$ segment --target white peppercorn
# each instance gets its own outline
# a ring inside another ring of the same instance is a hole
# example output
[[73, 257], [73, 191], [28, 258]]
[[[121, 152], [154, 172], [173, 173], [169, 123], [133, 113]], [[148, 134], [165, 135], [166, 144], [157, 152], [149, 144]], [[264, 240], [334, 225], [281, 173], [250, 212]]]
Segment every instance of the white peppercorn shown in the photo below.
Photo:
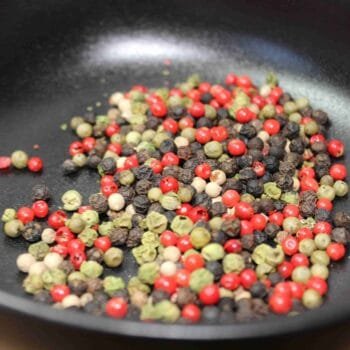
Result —
[[125, 200], [121, 194], [117, 193], [113, 193], [113, 194], [109, 196], [108, 201], [109, 208], [115, 211], [119, 211], [124, 208], [125, 204]]
[[197, 192], [198, 193], [200, 193], [204, 191], [207, 183], [206, 182], [205, 180], [199, 177], [195, 177], [192, 182], [191, 184], [192, 188], [193, 186]]
[[51, 228], [48, 228], [44, 229], [41, 235], [41, 240], [48, 244], [51, 244], [55, 242], [56, 233], [54, 232], [56, 231]]
[[170, 261], [175, 262], [179, 261], [181, 254], [180, 250], [177, 247], [173, 246], [169, 246], [164, 249], [163, 254], [164, 259]]
[[174, 276], [176, 273], [177, 269], [176, 264], [172, 261], [166, 261], [161, 264], [160, 269], [161, 274], [167, 276]]
[[67, 296], [62, 300], [62, 307], [65, 308], [76, 307], [80, 307], [81, 305], [80, 298], [77, 296], [73, 294], [71, 294]]
[[56, 268], [60, 265], [63, 260], [62, 256], [60, 254], [53, 252], [49, 252], [45, 257], [43, 261], [44, 263], [49, 269]]
[[18, 256], [16, 261], [17, 267], [20, 271], [27, 273], [32, 265], [36, 262], [36, 260], [31, 254], [27, 253], [24, 253]]

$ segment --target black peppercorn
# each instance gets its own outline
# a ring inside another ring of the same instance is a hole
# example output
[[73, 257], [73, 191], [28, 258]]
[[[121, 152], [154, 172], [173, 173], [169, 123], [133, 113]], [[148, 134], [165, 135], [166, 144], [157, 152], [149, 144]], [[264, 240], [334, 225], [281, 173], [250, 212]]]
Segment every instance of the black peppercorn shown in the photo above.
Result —
[[148, 192], [152, 186], [152, 182], [148, 180], [144, 179], [138, 181], [135, 186], [135, 190], [138, 195], [147, 195]]
[[342, 211], [335, 213], [333, 220], [335, 226], [338, 227], [343, 227], [347, 229], [348, 230], [350, 230], [350, 215]]
[[268, 277], [271, 282], [272, 286], [274, 286], [280, 282], [284, 281], [283, 280], [283, 278], [278, 272], [274, 272], [270, 274], [269, 273]]
[[68, 282], [68, 286], [70, 289], [71, 293], [76, 294], [74, 295], [80, 296], [84, 294], [87, 290], [88, 286], [87, 282], [84, 281], [80, 279], [74, 279]]
[[102, 250], [98, 249], [99, 248], [91, 247], [93, 248], [88, 249], [86, 253], [87, 257], [88, 260], [95, 261], [99, 263], [102, 263], [103, 259], [103, 255], [104, 255]]
[[217, 111], [217, 115], [218, 119], [227, 119], [229, 116], [228, 110], [224, 108], [219, 108]]
[[209, 104], [209, 103], [213, 98], [213, 97], [208, 91], [207, 93], [203, 93], [200, 98], [200, 101], [205, 104]]
[[106, 157], [108, 158], [104, 158], [100, 163], [98, 167], [100, 174], [105, 175], [112, 175], [115, 173], [116, 169], [116, 163], [115, 159], [111, 157]]
[[51, 198], [50, 194], [49, 189], [45, 184], [36, 184], [32, 189], [32, 199], [33, 201], [42, 200], [47, 201]]
[[226, 311], [221, 311], [219, 315], [219, 323], [222, 324], [230, 324], [234, 322], [235, 320], [235, 316], [233, 312], [228, 310], [227, 311], [225, 310]]
[[76, 173], [79, 169], [79, 167], [70, 159], [66, 159], [62, 164], [63, 174], [66, 175], [70, 175]]
[[312, 112], [312, 116], [318, 124], [324, 125], [328, 123], [328, 117], [327, 113], [321, 110], [315, 110]]
[[214, 281], [217, 282], [220, 280], [223, 274], [223, 269], [222, 264], [217, 261], [208, 261], [206, 264], [206, 269], [210, 271], [214, 276]]
[[162, 142], [161, 143], [159, 147], [159, 151], [163, 154], [170, 152], [176, 153], [176, 146], [173, 140], [171, 139], [167, 139]]
[[253, 250], [255, 246], [255, 242], [254, 235], [252, 234], [246, 234], [241, 237], [242, 248], [248, 251], [252, 251]]
[[95, 193], [97, 194], [92, 194], [89, 198], [89, 203], [93, 210], [97, 211], [99, 213], [103, 213], [107, 212], [108, 208], [108, 202], [107, 198], [100, 193]]
[[123, 186], [118, 189], [118, 193], [122, 195], [125, 201], [126, 205], [133, 203], [133, 200], [135, 195], [135, 191], [133, 187], [127, 186]]
[[211, 128], [213, 125], [213, 121], [210, 119], [206, 117], [203, 117], [196, 120], [196, 128], [206, 127]]
[[213, 217], [221, 216], [226, 213], [227, 209], [223, 203], [221, 202], [214, 202], [216, 203], [212, 203], [210, 208], [209, 211], [210, 215]]
[[129, 231], [129, 234], [127, 238], [126, 245], [128, 248], [132, 248], [138, 246], [141, 242], [142, 237], [143, 233], [144, 233], [142, 229], [138, 227], [135, 227]]
[[273, 177], [277, 185], [282, 191], [287, 192], [292, 190], [293, 188], [293, 184], [294, 184], [292, 176], [288, 175], [289, 174], [275, 173]]
[[220, 311], [218, 307], [214, 306], [205, 306], [202, 310], [202, 318], [205, 323], [212, 324], [217, 323], [220, 313]]
[[304, 154], [303, 153], [305, 149], [305, 145], [302, 139], [300, 138], [296, 138], [292, 140], [289, 145], [289, 149], [292, 153], [293, 152], [300, 154]]
[[331, 235], [333, 240], [338, 243], [347, 244], [350, 240], [350, 234], [348, 230], [346, 228], [342, 227], [337, 227], [332, 230], [332, 234]]
[[244, 168], [249, 167], [251, 167], [253, 163], [253, 159], [252, 156], [248, 155], [245, 155], [238, 158], [237, 157], [236, 163], [237, 161], [237, 165], [240, 169], [244, 170]]
[[101, 279], [97, 278], [92, 278], [87, 280], [87, 292], [90, 293], [94, 294], [99, 291], [103, 290], [103, 282]]
[[280, 231], [280, 227], [278, 225], [271, 223], [267, 223], [267, 224], [264, 231], [270, 239], [274, 239], [279, 231]]
[[331, 212], [325, 209], [320, 208], [316, 208], [315, 212], [314, 213], [314, 217], [316, 221], [316, 222], [321, 221], [331, 222]]
[[146, 165], [142, 165], [140, 166], [132, 169], [132, 170], [137, 180], [151, 180], [153, 176], [153, 172], [152, 168]]
[[230, 237], [235, 237], [240, 234], [241, 224], [239, 219], [227, 219], [223, 221], [221, 229]]
[[272, 156], [277, 157], [275, 158], [281, 159], [283, 158], [285, 153], [284, 148], [282, 148], [278, 146], [271, 146], [269, 150], [269, 155]]
[[33, 299], [34, 301], [46, 304], [51, 304], [53, 301], [50, 292], [46, 290], [42, 290], [34, 294], [34, 298]]
[[253, 298], [257, 298], [264, 299], [267, 295], [267, 290], [265, 284], [261, 282], [256, 282], [251, 286], [250, 291], [251, 293]]
[[234, 299], [228, 297], [224, 297], [222, 298], [221, 298], [218, 304], [219, 309], [222, 311], [234, 311], [236, 307], [236, 303], [235, 303]]
[[247, 192], [255, 197], [260, 197], [264, 192], [263, 184], [260, 180], [256, 179], [251, 179], [253, 180], [248, 180], [247, 183], [246, 190]]
[[274, 156], [269, 155], [264, 158], [263, 162], [265, 165], [266, 170], [273, 173], [277, 171], [279, 166], [279, 162], [278, 158]]
[[245, 182], [249, 181], [247, 180], [252, 180], [257, 178], [256, 172], [251, 167], [247, 167], [239, 171], [239, 175], [240, 181]]
[[238, 192], [242, 192], [243, 188], [243, 183], [238, 179], [233, 178], [231, 179], [227, 179], [225, 184], [223, 185], [223, 189], [222, 191], [224, 192], [228, 190], [235, 190]]
[[293, 100], [290, 94], [288, 93], [283, 93], [279, 99], [279, 103], [280, 105], [284, 105], [285, 103]]
[[98, 166], [102, 160], [101, 157], [96, 154], [90, 154], [87, 159], [87, 166], [92, 169], [97, 169]]
[[210, 207], [211, 203], [211, 198], [204, 192], [200, 193], [196, 193], [193, 197], [191, 201], [191, 204], [194, 206], [198, 206], [198, 205], [206, 207]]
[[251, 139], [247, 142], [247, 145], [248, 149], [253, 149], [262, 150], [264, 146], [264, 142], [258, 137], [255, 137]]
[[212, 238], [211, 239], [212, 242], [218, 243], [223, 245], [228, 239], [228, 236], [222, 231], [213, 231], [211, 234]]
[[30, 222], [25, 225], [22, 233], [22, 237], [27, 241], [31, 243], [33, 243], [38, 242], [41, 238], [42, 226], [40, 223], [36, 222]]
[[256, 136], [257, 132], [253, 125], [247, 124], [243, 124], [239, 132], [240, 135], [246, 137], [247, 139], [251, 139]]
[[110, 239], [112, 243], [112, 245], [117, 246], [123, 245], [126, 243], [128, 236], [129, 232], [128, 229], [124, 228], [114, 228], [109, 234]]
[[264, 243], [268, 240], [268, 236], [266, 232], [260, 231], [254, 231], [254, 241], [256, 245], [259, 245]]
[[180, 159], [185, 160], [186, 160], [190, 159], [192, 155], [192, 151], [190, 146], [182, 146], [184, 147], [179, 147], [177, 150], [177, 155]]
[[179, 306], [182, 307], [188, 304], [192, 304], [196, 302], [197, 298], [195, 293], [189, 288], [185, 287], [181, 288], [179, 288], [177, 292], [177, 297], [176, 301]]
[[122, 151], [121, 150], [121, 155], [125, 157], [128, 157], [134, 154], [134, 147], [132, 145], [128, 144], [123, 144]]
[[100, 302], [96, 301], [97, 300], [93, 300], [84, 305], [84, 311], [88, 313], [89, 314], [96, 316], [100, 316], [104, 313], [104, 309]]

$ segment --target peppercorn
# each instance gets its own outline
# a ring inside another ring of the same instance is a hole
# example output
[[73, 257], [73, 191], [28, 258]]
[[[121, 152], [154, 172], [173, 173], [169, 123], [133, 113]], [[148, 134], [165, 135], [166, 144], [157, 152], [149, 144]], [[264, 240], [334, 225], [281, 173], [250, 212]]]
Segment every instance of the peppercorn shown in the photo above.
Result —
[[104, 196], [100, 193], [95, 193], [97, 194], [92, 194], [89, 198], [89, 203], [93, 210], [97, 211], [99, 213], [105, 213], [108, 209], [108, 202], [105, 196]]
[[207, 261], [205, 267], [205, 268], [213, 274], [214, 278], [214, 282], [218, 282], [221, 278], [223, 274], [223, 269], [222, 264], [217, 261], [213, 261]]
[[100, 164], [102, 160], [100, 156], [96, 154], [90, 154], [87, 158], [87, 166], [92, 169], [97, 169], [99, 164]]
[[350, 230], [350, 215], [342, 211], [335, 213], [333, 220], [335, 226], [338, 227], [343, 227], [347, 229], [348, 230]]
[[22, 237], [27, 241], [31, 243], [33, 243], [37, 242], [41, 239], [41, 235], [42, 227], [40, 223], [34, 222], [30, 222], [24, 226], [22, 233]]
[[350, 240], [350, 234], [348, 230], [346, 228], [342, 227], [337, 227], [332, 230], [332, 235], [331, 233], [332, 240], [333, 240], [338, 243], [347, 244]]
[[123, 261], [124, 256], [123, 251], [118, 248], [114, 247], [110, 248], [105, 252], [103, 259], [105, 263], [108, 267], [117, 267], [121, 265]]

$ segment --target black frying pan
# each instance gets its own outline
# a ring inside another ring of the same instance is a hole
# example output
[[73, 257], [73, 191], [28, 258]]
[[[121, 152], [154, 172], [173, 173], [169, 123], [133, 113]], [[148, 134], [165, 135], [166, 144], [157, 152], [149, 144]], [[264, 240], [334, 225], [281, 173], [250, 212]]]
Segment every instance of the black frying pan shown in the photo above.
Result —
[[[18, 148], [42, 156], [46, 167], [42, 176], [14, 171], [0, 175], [0, 211], [8, 206], [30, 204], [30, 190], [34, 184], [44, 180], [48, 184], [56, 198], [55, 205], [63, 192], [73, 187], [88, 195], [97, 191], [96, 177], [87, 171], [74, 178], [62, 177], [59, 167], [67, 155], [67, 146], [73, 138], [72, 134], [60, 130], [59, 125], [75, 114], [82, 113], [86, 107], [106, 100], [107, 94], [140, 83], [156, 86], [181, 80], [191, 73], [197, 72], [210, 81], [222, 80], [227, 72], [247, 73], [261, 81], [267, 71], [273, 70], [277, 73], [283, 86], [296, 95], [306, 95], [314, 105], [326, 110], [334, 121], [333, 131], [336, 136], [345, 140], [350, 151], [349, 107], [350, 103], [350, 3], [345, 1], [207, 1], [201, 0], [181, 1], [135, 1], [67, 1], [39, 0], [34, 2], [14, 0], [1, 4], [0, 33], [0, 154], [7, 154]], [[259, 322], [231, 325], [200, 325], [192, 326], [149, 324], [98, 318], [81, 313], [56, 311], [46, 306], [37, 304], [24, 295], [20, 286], [23, 276], [16, 271], [15, 257], [26, 249], [23, 242], [8, 239], [0, 235], [0, 306], [47, 320], [87, 329], [134, 336], [191, 339], [235, 339], [279, 334], [322, 326], [350, 318], [350, 263], [346, 262], [334, 266], [330, 281], [330, 292], [325, 307], [296, 317], [272, 318]], [[164, 59], [171, 59], [170, 76], [162, 75]], [[132, 272], [134, 265], [129, 257], [121, 273], [127, 275]], [[349, 208], [346, 199], [336, 208]], [[40, 144], [40, 151], [31, 149], [34, 144]]]

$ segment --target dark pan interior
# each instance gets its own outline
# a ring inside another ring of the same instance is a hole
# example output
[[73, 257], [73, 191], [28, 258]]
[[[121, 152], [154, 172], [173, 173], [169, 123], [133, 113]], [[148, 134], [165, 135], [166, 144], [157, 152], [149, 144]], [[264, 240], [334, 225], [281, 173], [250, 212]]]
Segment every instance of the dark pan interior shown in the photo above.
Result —
[[[30, 190], [34, 184], [45, 180], [55, 197], [53, 205], [58, 206], [60, 195], [67, 189], [76, 188], [87, 196], [98, 189], [95, 175], [85, 170], [77, 177], [62, 177], [59, 166], [67, 155], [67, 146], [74, 136], [69, 132], [64, 132], [58, 127], [72, 116], [83, 112], [87, 106], [95, 106], [97, 111], [104, 111], [106, 98], [112, 91], [126, 89], [137, 83], [155, 86], [176, 82], [195, 72], [212, 81], [221, 81], [228, 71], [251, 74], [259, 83], [270, 69], [277, 73], [283, 86], [295, 95], [306, 95], [313, 105], [325, 109], [334, 121], [331, 133], [344, 140], [350, 151], [349, 107], [350, 103], [350, 4], [345, 1], [226, 1], [222, 0], [160, 1], [93, 1], [43, 0], [32, 2], [13, 0], [0, 4], [0, 154], [7, 154], [18, 148], [42, 156], [45, 163], [45, 172], [40, 176], [18, 171], [0, 174], [0, 211], [7, 207], [30, 204]], [[23, 278], [16, 270], [15, 257], [26, 249], [23, 242], [8, 239], [0, 235], [0, 305], [49, 320], [112, 333], [138, 336], [191, 339], [243, 338], [285, 333], [325, 325], [348, 318], [350, 311], [350, 264], [346, 261], [335, 266], [330, 280], [330, 291], [326, 305], [320, 309], [297, 317], [270, 319], [260, 322], [232, 325], [193, 326], [146, 324], [127, 321], [115, 321], [105, 318], [99, 319], [80, 313], [55, 311], [45, 306], [34, 304], [22, 291], [20, 285]], [[126, 276], [133, 272], [134, 264], [130, 257], [120, 273]], [[164, 59], [171, 59], [170, 74], [165, 76]], [[349, 208], [347, 199], [338, 203], [337, 208]], [[40, 144], [40, 150], [32, 150], [34, 144]], [[102, 102], [102, 107], [96, 107], [97, 102]]]

